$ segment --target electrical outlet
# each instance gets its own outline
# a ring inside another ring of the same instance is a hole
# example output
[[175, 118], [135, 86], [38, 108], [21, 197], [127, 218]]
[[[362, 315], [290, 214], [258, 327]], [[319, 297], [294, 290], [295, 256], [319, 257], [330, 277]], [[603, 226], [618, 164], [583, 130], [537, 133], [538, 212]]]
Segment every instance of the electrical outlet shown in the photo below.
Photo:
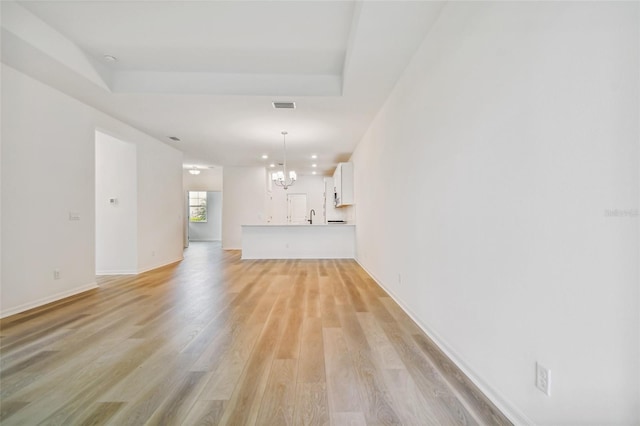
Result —
[[550, 395], [550, 370], [546, 368], [538, 363], [536, 363], [536, 387], [549, 397]]
[[53, 272], [53, 279], [55, 280], [59, 280], [60, 278], [60, 271], [58, 269], [54, 269]]

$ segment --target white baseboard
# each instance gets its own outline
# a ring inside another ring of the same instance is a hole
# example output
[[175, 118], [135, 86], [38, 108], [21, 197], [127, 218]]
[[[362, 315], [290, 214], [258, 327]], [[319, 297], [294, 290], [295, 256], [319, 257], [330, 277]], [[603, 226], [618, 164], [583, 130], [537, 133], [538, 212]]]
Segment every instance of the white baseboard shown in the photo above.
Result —
[[139, 274], [143, 273], [166, 266], [182, 261], [185, 257], [181, 256], [180, 257], [162, 264], [152, 266], [147, 268], [143, 268], [139, 270], [135, 273], [133, 274]]
[[377, 284], [385, 290], [385, 291], [418, 326], [440, 349], [478, 388], [508, 419], [516, 425], [533, 425], [536, 424], [532, 421], [498, 392], [496, 391], [477, 375], [473, 371], [459, 354], [458, 354], [436, 333], [420, 321], [416, 315], [386, 286], [373, 274], [356, 259], [356, 262], [372, 277]]
[[133, 270], [96, 270], [96, 275], [100, 276], [121, 275], [133, 275], [137, 274], [137, 271]]
[[98, 287], [96, 283], [92, 281], [92, 283], [83, 285], [67, 291], [62, 292], [30, 302], [0, 312], [0, 318], [4, 318], [13, 315], [35, 308], [81, 293]]

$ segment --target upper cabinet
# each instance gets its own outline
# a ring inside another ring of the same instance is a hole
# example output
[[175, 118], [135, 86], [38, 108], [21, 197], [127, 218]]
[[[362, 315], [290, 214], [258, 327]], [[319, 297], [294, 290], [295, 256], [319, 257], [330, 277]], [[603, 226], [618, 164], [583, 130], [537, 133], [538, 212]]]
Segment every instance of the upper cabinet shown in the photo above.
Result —
[[353, 178], [353, 163], [348, 162], [346, 163], [339, 163], [337, 166], [333, 176], [334, 182], [334, 203], [336, 207], [351, 205], [354, 203]]

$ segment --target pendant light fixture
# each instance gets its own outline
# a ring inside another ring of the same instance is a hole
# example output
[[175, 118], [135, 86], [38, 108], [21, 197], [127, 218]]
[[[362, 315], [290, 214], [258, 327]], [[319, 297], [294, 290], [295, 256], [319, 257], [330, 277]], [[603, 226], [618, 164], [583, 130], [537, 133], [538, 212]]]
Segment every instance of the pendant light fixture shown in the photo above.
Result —
[[272, 179], [274, 184], [281, 187], [286, 190], [295, 183], [297, 177], [296, 172], [292, 170], [287, 173], [286, 148], [286, 135], [289, 134], [285, 131], [282, 131], [283, 138], [284, 156], [282, 165], [283, 167], [281, 171], [276, 172], [272, 173]]

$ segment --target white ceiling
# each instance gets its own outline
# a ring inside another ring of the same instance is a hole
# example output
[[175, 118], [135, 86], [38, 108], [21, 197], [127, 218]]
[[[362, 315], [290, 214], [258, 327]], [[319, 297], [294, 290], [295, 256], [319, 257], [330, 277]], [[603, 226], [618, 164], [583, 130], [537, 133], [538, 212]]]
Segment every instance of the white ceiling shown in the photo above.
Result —
[[[287, 148], [288, 164], [302, 174], [312, 173], [311, 163], [316, 162], [320, 173], [331, 174], [336, 162], [347, 159], [440, 12], [443, 3], [411, 1], [296, 1], [2, 1], [2, 61], [134, 126], [183, 151], [186, 164], [211, 165], [259, 165], [282, 159], [282, 130], [288, 131]], [[296, 101], [296, 110], [274, 110], [271, 101]], [[105, 54], [119, 58], [115, 63], [104, 61]], [[182, 142], [171, 142], [168, 136], [178, 136]], [[260, 155], [270, 154], [270, 160], [261, 160]], [[310, 160], [310, 154], [318, 154], [318, 160]]]

